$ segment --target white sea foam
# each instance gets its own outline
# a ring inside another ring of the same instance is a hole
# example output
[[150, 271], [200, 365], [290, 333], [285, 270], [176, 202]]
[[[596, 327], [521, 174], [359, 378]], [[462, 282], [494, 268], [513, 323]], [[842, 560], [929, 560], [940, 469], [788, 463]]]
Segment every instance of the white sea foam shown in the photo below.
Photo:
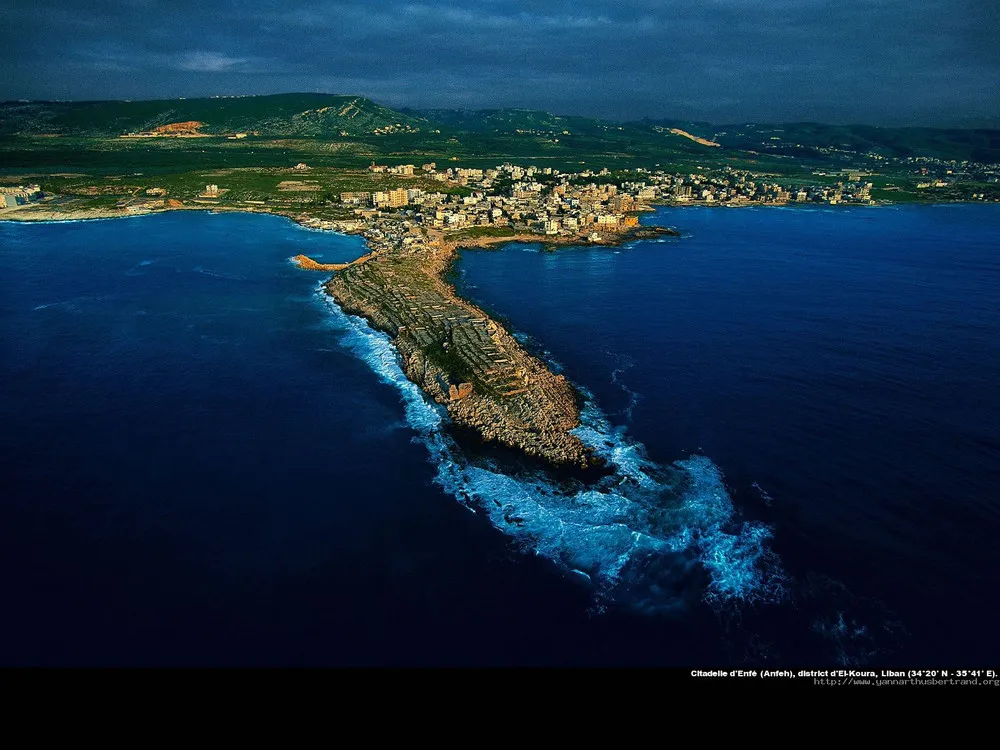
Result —
[[143, 218], [154, 214], [137, 214], [135, 215], [129, 215], [105, 217], [95, 217], [83, 219], [46, 219], [42, 220], [38, 219], [21, 220], [15, 219], [0, 219], [0, 223], [24, 226], [39, 226], [55, 224], [65, 224], [88, 223], [103, 221], [117, 221], [125, 219], [134, 219]]
[[770, 507], [773, 502], [773, 497], [765, 490], [760, 486], [758, 482], [754, 481], [751, 486], [757, 491], [762, 501], [766, 506]]
[[588, 394], [576, 435], [610, 466], [612, 472], [592, 485], [555, 480], [543, 473], [508, 473], [487, 462], [471, 460], [443, 430], [447, 412], [426, 398], [418, 386], [406, 378], [389, 337], [370, 328], [364, 320], [346, 314], [319, 289], [319, 294], [329, 307], [342, 344], [367, 363], [380, 378], [400, 391], [408, 423], [426, 447], [437, 470], [436, 483], [470, 508], [484, 512], [495, 527], [517, 541], [522, 551], [542, 556], [592, 584], [598, 597], [615, 597], [661, 611], [679, 606], [661, 576], [690, 576], [693, 568], [704, 570], [708, 581], [701, 591], [702, 600], [717, 607], [783, 598], [783, 570], [768, 546], [771, 530], [757, 522], [739, 522], [719, 468], [706, 457], [697, 455], [665, 467], [649, 459], [643, 445], [627, 437], [624, 427], [613, 427]]
[[209, 269], [205, 269], [200, 266], [195, 266], [192, 270], [197, 273], [218, 278], [233, 280], [238, 280], [245, 281], [247, 277], [240, 275], [231, 273], [215, 271]]
[[611, 374], [611, 381], [618, 386], [630, 400], [621, 413], [625, 418], [627, 424], [632, 422], [634, 411], [642, 397], [640, 394], [630, 388], [622, 381], [621, 376], [635, 365], [634, 360], [628, 356], [622, 357], [610, 352], [609, 353], [615, 360], [615, 366]]
[[112, 297], [109, 295], [86, 296], [75, 297], [68, 300], [40, 304], [33, 307], [32, 310], [37, 311], [48, 309], [59, 309], [75, 313], [80, 311], [80, 304], [95, 301], [103, 301]]

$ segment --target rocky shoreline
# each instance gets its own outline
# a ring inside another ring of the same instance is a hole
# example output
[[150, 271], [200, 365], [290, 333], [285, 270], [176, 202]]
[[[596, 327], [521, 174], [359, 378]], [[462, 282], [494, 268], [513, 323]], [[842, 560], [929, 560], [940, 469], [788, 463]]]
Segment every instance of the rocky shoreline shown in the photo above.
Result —
[[[514, 242], [544, 243], [552, 246], [587, 244], [585, 236], [546, 237], [533, 234], [455, 238], [430, 230], [412, 244], [369, 237], [375, 248], [369, 262], [340, 270], [324, 287], [344, 311], [365, 318], [373, 327], [390, 335], [399, 351], [405, 374], [436, 402], [445, 406], [453, 422], [478, 434], [487, 443], [498, 443], [557, 466], [588, 468], [602, 464], [571, 430], [580, 425], [579, 395], [564, 376], [552, 373], [542, 361], [528, 353], [503, 327], [470, 302], [459, 297], [445, 278], [460, 248], [504, 245]], [[601, 237], [601, 245], [619, 245], [632, 240], [677, 235], [676, 230], [659, 227], [638, 227]]]
[[[631, 241], [664, 237], [679, 237], [680, 233], [673, 228], [654, 226], [638, 226], [622, 231], [586, 232], [562, 235], [543, 235], [523, 233], [503, 236], [461, 237], [454, 240], [438, 233], [444, 243], [454, 249], [482, 249], [514, 243], [540, 244], [546, 249], [553, 249], [566, 246], [594, 246], [611, 247], [623, 245]], [[591, 239], [596, 233], [597, 239]]]
[[383, 247], [371, 261], [337, 272], [324, 287], [345, 312], [366, 318], [373, 327], [390, 335], [399, 352], [405, 374], [439, 404], [443, 404], [454, 423], [473, 430], [486, 442], [497, 442], [558, 466], [590, 467], [598, 463], [579, 439], [569, 432], [580, 424], [577, 395], [564, 376], [552, 373], [541, 361], [527, 353], [512, 336], [477, 307], [459, 298], [443, 278], [456, 254], [455, 248], [439, 241], [425, 244], [418, 253]]
[[[366, 229], [360, 230], [372, 251], [350, 263], [325, 264], [301, 254], [289, 259], [302, 269], [335, 274], [323, 287], [345, 312], [365, 318], [373, 328], [389, 334], [398, 350], [405, 375], [445, 409], [452, 421], [465, 431], [478, 435], [484, 443], [504, 446], [558, 468], [594, 469], [604, 464], [571, 431], [580, 425], [580, 396], [563, 375], [552, 373], [545, 363], [526, 351], [503, 327], [475, 305], [461, 298], [445, 279], [461, 248], [483, 248], [514, 243], [539, 243], [547, 247], [592, 245], [617, 246], [634, 240], [679, 235], [671, 228], [637, 226], [624, 231], [549, 236], [525, 233], [507, 236], [449, 237], [441, 231], [407, 228], [402, 223], [393, 231]], [[106, 210], [57, 214], [53, 211], [20, 212], [19, 219], [44, 221], [116, 218], [140, 215], [136, 212]], [[315, 227], [315, 220], [305, 214], [280, 212], [300, 224]]]
[[[398, 349], [406, 376], [446, 409], [453, 423], [474, 432], [486, 443], [497, 443], [558, 467], [594, 468], [603, 464], [571, 431], [580, 425], [579, 395], [564, 376], [552, 373], [543, 362], [529, 353], [499, 324], [476, 306], [460, 297], [445, 278], [460, 248], [493, 246], [516, 242], [545, 243], [552, 246], [587, 244], [583, 236], [546, 237], [537, 235], [491, 236], [452, 239], [432, 229], [412, 243], [367, 236], [374, 249], [363, 261], [338, 270], [324, 287], [345, 312], [363, 317], [375, 328], [388, 334]], [[601, 245], [618, 245], [637, 239], [679, 235], [675, 230], [659, 227], [638, 227], [601, 236]]]

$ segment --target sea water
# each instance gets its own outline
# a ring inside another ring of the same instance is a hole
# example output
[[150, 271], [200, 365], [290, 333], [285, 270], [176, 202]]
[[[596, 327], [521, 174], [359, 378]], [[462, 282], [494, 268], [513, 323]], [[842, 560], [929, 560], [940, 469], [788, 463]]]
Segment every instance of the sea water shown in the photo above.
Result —
[[995, 653], [983, 597], [999, 574], [988, 545], [997, 527], [1000, 260], [1000, 213], [995, 207], [935, 206], [848, 210], [666, 209], [644, 220], [679, 227], [682, 239], [544, 252], [532, 245], [463, 253], [454, 272], [458, 290], [504, 320], [522, 341], [575, 383], [586, 398], [579, 435], [610, 463], [609, 475], [588, 485], [522, 471], [454, 444], [444, 414], [404, 378], [388, 338], [342, 312], [317, 290], [323, 276], [298, 270], [286, 259], [301, 252], [330, 263], [362, 255], [360, 239], [307, 231], [277, 217], [183, 213], [123, 220], [28, 226], [0, 223], [0, 439], [11, 470], [0, 509], [1, 560], [8, 605], [1, 659], [6, 663], [546, 664], [908, 663], [913, 657], [963, 658]]

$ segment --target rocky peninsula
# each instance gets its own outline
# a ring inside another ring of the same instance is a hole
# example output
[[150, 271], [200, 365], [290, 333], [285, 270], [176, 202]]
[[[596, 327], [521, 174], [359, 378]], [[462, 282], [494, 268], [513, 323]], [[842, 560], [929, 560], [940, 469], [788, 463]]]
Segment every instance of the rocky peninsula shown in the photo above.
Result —
[[[323, 263], [301, 254], [289, 259], [302, 269], [334, 274], [324, 288], [346, 312], [361, 316], [393, 339], [406, 375], [447, 411], [453, 424], [479, 436], [485, 443], [506, 446], [554, 466], [586, 468], [601, 464], [572, 431], [580, 425], [580, 396], [568, 381], [522, 347], [502, 326], [471, 302], [460, 298], [446, 278], [460, 248], [484, 248], [518, 242], [540, 244], [546, 250], [575, 245], [618, 245], [635, 240], [677, 235], [673, 229], [640, 225], [637, 213], [649, 208], [639, 200], [639, 183], [577, 182], [555, 170], [506, 164], [490, 170], [452, 168], [439, 172], [433, 163], [421, 166], [422, 182], [414, 183], [414, 165], [390, 167], [373, 164], [366, 172], [337, 177], [364, 186], [383, 187], [382, 176], [424, 187], [399, 187], [389, 190], [351, 190], [332, 195], [292, 201], [283, 195], [287, 172], [299, 173], [313, 169], [304, 164], [266, 176], [268, 183], [278, 181], [267, 201], [250, 198], [250, 193], [208, 182], [198, 196], [185, 201], [169, 197], [172, 190], [158, 185], [78, 186], [74, 196], [45, 195], [41, 200], [11, 208], [9, 218], [19, 220], [105, 218], [184, 210], [237, 211], [283, 215], [309, 228], [363, 235], [371, 252], [349, 263]], [[220, 177], [235, 180], [238, 176], [228, 171], [199, 175], [199, 180]], [[129, 193], [108, 206], [105, 191]], [[605, 174], [583, 173], [579, 178], [609, 176]]]
[[[498, 323], [472, 303], [460, 298], [445, 278], [461, 247], [483, 247], [515, 241], [571, 245], [587, 244], [586, 237], [548, 238], [536, 235], [450, 240], [444, 232], [398, 226], [363, 233], [373, 250], [369, 255], [335, 270], [306, 258], [297, 260], [301, 268], [337, 271], [324, 288], [346, 312], [364, 317], [375, 328], [389, 334], [398, 350], [405, 374], [439, 404], [444, 405], [453, 423], [474, 430], [483, 440], [511, 447], [557, 466], [592, 467], [600, 463], [571, 431], [580, 425], [579, 396], [563, 375], [553, 373], [543, 362], [529, 353]], [[635, 227], [628, 230], [601, 235], [600, 244], [619, 244], [636, 239], [678, 234], [674, 230], [657, 227]]]

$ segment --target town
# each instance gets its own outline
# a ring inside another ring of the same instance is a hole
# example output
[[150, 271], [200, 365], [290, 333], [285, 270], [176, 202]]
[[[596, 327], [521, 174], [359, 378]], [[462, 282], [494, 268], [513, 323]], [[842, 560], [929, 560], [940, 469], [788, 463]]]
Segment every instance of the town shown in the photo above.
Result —
[[[561, 170], [555, 167], [521, 166], [508, 162], [487, 168], [452, 166], [439, 169], [436, 163], [386, 165], [373, 162], [366, 170], [312, 167], [302, 161], [289, 168], [248, 168], [210, 172], [200, 177], [226, 177], [230, 180], [199, 181], [195, 174], [179, 175], [150, 185], [141, 173], [103, 176], [100, 184], [93, 184], [87, 175], [56, 175], [58, 183], [3, 186], [0, 208], [30, 208], [17, 214], [18, 219], [42, 218], [44, 212], [68, 214], [93, 212], [136, 214], [166, 209], [215, 207], [221, 210], [265, 211], [288, 214], [303, 211], [322, 221], [336, 220], [347, 232], [390, 214], [426, 228], [586, 238], [595, 233], [620, 231], [638, 224], [637, 214], [659, 205], [748, 206], [816, 205], [868, 206], [907, 201], [1000, 201], [1000, 165], [911, 157], [894, 160], [890, 171], [862, 166], [819, 169], [792, 177], [728, 165], [693, 166], [684, 172], [653, 168]], [[267, 183], [269, 174], [296, 176]]]
[[[505, 227], [547, 235], [576, 235], [590, 231], [616, 231], [638, 225], [636, 214], [658, 204], [700, 204], [730, 206], [801, 203], [873, 205], [870, 182], [862, 181], [861, 173], [845, 172], [844, 180], [832, 186], [785, 186], [762, 179], [749, 172], [727, 168], [716, 174], [676, 174], [640, 169], [614, 176], [607, 170], [564, 173], [552, 168], [522, 167], [506, 163], [491, 169], [449, 168], [439, 172], [433, 162], [420, 166], [419, 171], [443, 183], [471, 188], [472, 193], [462, 196], [402, 187], [388, 191], [340, 193], [340, 201], [361, 219], [373, 218], [388, 210], [402, 210], [418, 225], [445, 230], [479, 227]], [[415, 165], [385, 166], [373, 164], [368, 171], [410, 177], [417, 173]]]
[[0, 186], [0, 209], [20, 206], [39, 201], [44, 196], [38, 183], [28, 185], [6, 186]]

